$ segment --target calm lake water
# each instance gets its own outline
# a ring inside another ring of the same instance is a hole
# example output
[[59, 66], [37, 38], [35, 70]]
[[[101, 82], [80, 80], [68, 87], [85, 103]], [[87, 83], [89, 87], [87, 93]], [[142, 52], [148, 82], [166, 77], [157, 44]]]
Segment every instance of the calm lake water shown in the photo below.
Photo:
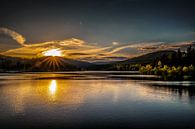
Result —
[[59, 129], [68, 128], [99, 129], [121, 129], [125, 128], [140, 129], [158, 129], [162, 128], [167, 129], [195, 129], [195, 81], [158, 81], [159, 77], [153, 76], [142, 76], [135, 72], [92, 72], [75, 72], [53, 73], [0, 73], [0, 128], [4, 129], [9, 128], [27, 129], [30, 128], [34, 129], [38, 128]]

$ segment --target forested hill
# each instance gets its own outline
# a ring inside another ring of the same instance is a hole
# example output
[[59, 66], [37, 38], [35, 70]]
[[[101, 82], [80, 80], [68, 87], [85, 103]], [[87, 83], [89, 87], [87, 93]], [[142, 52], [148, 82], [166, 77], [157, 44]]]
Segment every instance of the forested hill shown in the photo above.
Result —
[[162, 51], [158, 51], [150, 53], [136, 57], [123, 61], [119, 62], [122, 64], [146, 64], [151, 63], [156, 59], [163, 56], [167, 56], [173, 54], [177, 53], [176, 52], [171, 50], [166, 50]]

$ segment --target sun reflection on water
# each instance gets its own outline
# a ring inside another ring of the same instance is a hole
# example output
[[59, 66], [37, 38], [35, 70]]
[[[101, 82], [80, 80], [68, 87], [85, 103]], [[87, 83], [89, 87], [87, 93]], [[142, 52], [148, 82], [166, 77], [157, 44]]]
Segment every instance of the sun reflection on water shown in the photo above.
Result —
[[51, 80], [49, 87], [48, 85], [49, 96], [50, 94], [50, 99], [51, 101], [55, 101], [56, 100], [57, 88], [57, 84], [56, 80]]
[[51, 95], [54, 95], [56, 93], [57, 85], [56, 80], [52, 80], [49, 86], [49, 91]]

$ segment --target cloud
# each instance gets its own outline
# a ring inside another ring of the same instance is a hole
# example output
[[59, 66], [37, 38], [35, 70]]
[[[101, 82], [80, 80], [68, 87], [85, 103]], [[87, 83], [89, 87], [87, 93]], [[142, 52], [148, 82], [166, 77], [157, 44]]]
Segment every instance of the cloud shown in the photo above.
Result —
[[27, 43], [25, 42], [25, 38], [20, 34], [16, 32], [6, 28], [0, 28], [0, 33], [2, 33], [8, 35], [18, 42], [21, 46], [20, 48], [10, 49], [6, 51], [0, 53], [1, 54], [9, 56], [28, 58], [40, 57], [43, 56], [44, 51], [50, 50], [53, 49], [59, 49], [66, 58], [81, 60], [92, 62], [97, 61], [108, 61], [123, 60], [127, 58], [133, 57], [155, 51], [168, 49], [175, 50], [181, 47], [183, 47], [191, 45], [192, 43], [191, 41], [189, 42], [167, 43], [163, 42], [132, 42], [125, 45], [122, 45], [125, 43], [113, 42], [112, 41], [112, 45], [108, 46], [99, 46], [98, 43], [89, 43], [83, 40], [74, 38], [67, 39], [61, 40], [56, 40], [44, 42], [36, 43]]
[[7, 28], [1, 27], [0, 28], [0, 35], [1, 33], [9, 36], [20, 44], [20, 45], [25, 46], [25, 43], [26, 39], [20, 34], [14, 31]]
[[144, 50], [145, 48], [149, 48], [153, 47], [154, 49], [154, 47], [159, 45], [164, 43], [162, 42], [139, 42], [141, 43], [138, 42], [136, 43], [131, 43], [130, 45], [120, 46], [107, 53], [108, 54], [112, 54], [120, 51], [128, 48], [131, 48], [139, 50]]
[[89, 57], [94, 60], [97, 58], [99, 58], [101, 57], [97, 55], [100, 53], [104, 53], [105, 51], [106, 50], [112, 48], [110, 47], [100, 47], [94, 44], [91, 44], [79, 39], [73, 38], [62, 40], [56, 40], [44, 42], [36, 43], [27, 43], [25, 42], [25, 38], [20, 34], [12, 30], [5, 28], [0, 28], [0, 33], [2, 33], [8, 35], [13, 39], [17, 41], [21, 46], [20, 48], [10, 49], [6, 51], [0, 53], [1, 54], [9, 56], [20, 57], [27, 58], [31, 58], [43, 56], [44, 51], [46, 51], [52, 49], [60, 49], [63, 55], [67, 58], [78, 59], [87, 58]]
[[143, 51], [152, 51], [167, 50], [175, 50], [179, 48], [185, 47], [195, 44], [191, 41], [184, 41], [186, 42], [182, 42], [168, 43], [160, 43], [143, 46], [138, 48], [138, 50]]

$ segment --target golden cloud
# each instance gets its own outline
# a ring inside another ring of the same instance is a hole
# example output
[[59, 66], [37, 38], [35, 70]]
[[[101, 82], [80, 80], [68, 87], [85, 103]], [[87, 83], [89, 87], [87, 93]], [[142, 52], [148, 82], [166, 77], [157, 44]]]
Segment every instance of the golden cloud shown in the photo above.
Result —
[[[123, 45], [121, 45], [125, 43], [114, 42], [109, 46], [99, 46], [98, 43], [89, 43], [85, 41], [79, 39], [73, 38], [62, 40], [55, 40], [46, 42], [36, 43], [26, 43], [25, 37], [18, 33], [12, 30], [5, 28], [0, 28], [0, 33], [2, 33], [8, 35], [13, 39], [17, 41], [21, 46], [20, 48], [12, 49], [2, 52], [1, 54], [9, 56], [28, 58], [33, 58], [43, 56], [42, 52], [52, 49], [60, 49], [64, 57], [68, 58], [75, 59], [83, 60], [92, 62], [95, 60], [100, 60], [104, 61], [109, 59], [114, 60], [114, 58], [119, 59], [124, 59], [128, 57], [133, 57], [139, 55], [141, 51], [143, 54], [154, 51], [168, 49], [175, 49], [179, 46], [185, 45], [190, 43], [183, 42], [181, 43], [168, 44], [163, 42], [136, 42]], [[124, 49], [128, 49], [128, 53], [124, 53]]]

